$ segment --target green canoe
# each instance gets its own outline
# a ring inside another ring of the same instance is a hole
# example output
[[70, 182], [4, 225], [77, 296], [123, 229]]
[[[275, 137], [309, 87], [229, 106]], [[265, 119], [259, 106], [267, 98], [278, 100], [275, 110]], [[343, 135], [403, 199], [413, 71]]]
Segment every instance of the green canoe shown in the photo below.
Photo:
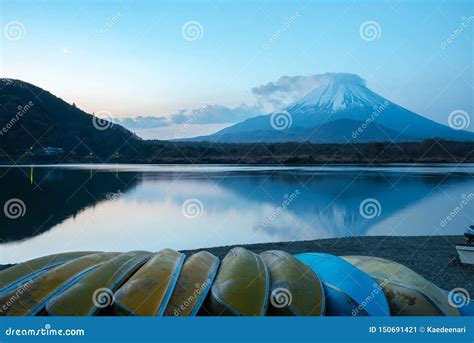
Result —
[[205, 251], [201, 251], [188, 258], [184, 264], [178, 279], [177, 283], [170, 300], [164, 313], [165, 316], [195, 316], [201, 307], [211, 287], [216, 275], [219, 264], [219, 259], [213, 255]]
[[83, 256], [95, 253], [96, 252], [70, 252], [50, 255], [19, 263], [0, 272], [0, 295], [6, 294], [17, 288], [20, 285], [30, 281], [47, 271], [64, 263]]
[[270, 301], [267, 315], [294, 316], [320, 316], [324, 314], [325, 302], [323, 287], [318, 277], [312, 269], [305, 264], [286, 252], [273, 250], [264, 252], [260, 254], [268, 268], [271, 282], [270, 295]]
[[115, 296], [115, 301], [114, 305], [116, 314], [126, 315], [159, 316], [163, 315], [177, 281], [179, 275], [184, 261], [185, 255], [170, 249], [165, 249], [160, 251], [156, 254], [133, 275], [118, 291]]
[[346, 256], [342, 258], [351, 263], [371, 276], [382, 288], [389, 304], [390, 310], [392, 316], [460, 316], [459, 310], [454, 307], [450, 306], [445, 292], [429, 281], [417, 273], [401, 264], [393, 261], [381, 258], [365, 256]]
[[99, 310], [109, 307], [114, 302], [114, 293], [134, 272], [144, 264], [151, 255], [149, 252], [137, 251], [139, 252], [130, 252], [121, 254], [104, 263], [86, 275], [80, 280], [72, 286], [60, 294], [51, 299], [46, 305], [46, 310], [50, 315], [59, 316], [82, 316], [95, 315]]
[[220, 267], [215, 281], [212, 287], [210, 296], [205, 308], [208, 314], [215, 315], [261, 316], [266, 314], [268, 304], [270, 284], [270, 280], [267, 268], [262, 258], [258, 255], [252, 252], [242, 248], [233, 248], [226, 256], [223, 260]]
[[85, 275], [102, 263], [117, 255], [119, 253], [97, 253], [84, 256], [68, 262], [48, 271], [30, 282], [24, 284], [6, 295], [0, 297], [0, 303], [7, 304], [2, 310], [1, 315], [13, 315], [17, 316], [24, 315], [35, 315], [41, 312], [44, 308], [46, 302], [54, 296], [62, 292], [79, 280]]

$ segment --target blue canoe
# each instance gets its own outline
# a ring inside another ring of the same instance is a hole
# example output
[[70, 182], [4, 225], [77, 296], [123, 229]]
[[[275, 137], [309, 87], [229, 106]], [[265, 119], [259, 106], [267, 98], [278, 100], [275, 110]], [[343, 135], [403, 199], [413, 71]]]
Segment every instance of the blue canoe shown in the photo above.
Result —
[[474, 226], [470, 226], [465, 232], [464, 235], [468, 240], [468, 242], [470, 242], [474, 241]]
[[[470, 299], [471, 298], [466, 298], [466, 295], [456, 294], [452, 294], [451, 292], [445, 291], [444, 292], [448, 298], [449, 299], [451, 299], [452, 304], [456, 307], [459, 312], [461, 316], [474, 316], [474, 300]], [[467, 296], [469, 296], [468, 293]]]
[[302, 253], [294, 256], [299, 260], [311, 267], [322, 281], [326, 296], [326, 316], [389, 316], [390, 313], [388, 304], [382, 289], [372, 278], [362, 271], [339, 257], [333, 255], [322, 253]]
[[470, 300], [464, 305], [458, 308], [459, 312], [460, 312], [461, 316], [474, 316], [474, 301]]

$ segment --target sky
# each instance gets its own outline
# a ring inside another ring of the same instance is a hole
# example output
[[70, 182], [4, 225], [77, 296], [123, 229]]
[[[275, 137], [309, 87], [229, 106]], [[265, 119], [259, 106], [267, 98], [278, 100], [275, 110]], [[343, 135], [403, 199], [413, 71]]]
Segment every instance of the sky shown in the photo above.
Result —
[[[96, 1], [2, 0], [0, 20], [3, 31], [1, 43], [1, 76], [30, 82], [89, 112], [108, 111], [116, 118], [143, 116], [171, 116], [177, 113], [192, 113], [193, 109], [208, 105], [216, 105], [237, 110], [238, 115], [232, 114], [219, 120], [210, 119], [206, 124], [223, 125], [243, 116], [271, 110], [273, 104], [251, 89], [279, 80], [283, 76], [306, 76], [328, 72], [346, 72], [360, 75], [372, 90], [415, 112], [445, 124], [451, 111], [458, 110], [473, 114], [473, 35], [474, 15], [473, 2], [468, 0], [433, 1], [401, 0], [355, 1], [242, 0], [170, 1]], [[474, 123], [467, 129], [474, 130]]]

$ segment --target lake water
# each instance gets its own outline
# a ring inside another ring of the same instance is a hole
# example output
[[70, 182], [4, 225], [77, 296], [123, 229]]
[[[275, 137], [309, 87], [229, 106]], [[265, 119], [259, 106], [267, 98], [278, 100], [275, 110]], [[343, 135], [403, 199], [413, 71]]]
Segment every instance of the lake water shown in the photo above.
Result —
[[474, 225], [474, 164], [458, 165], [386, 165], [379, 167], [353, 166], [297, 167], [186, 166], [86, 165], [0, 167], [0, 225], [1, 229], [0, 264], [16, 262], [48, 254], [78, 250], [98, 250], [117, 251], [140, 250], [156, 251], [163, 248], [186, 249], [248, 243], [305, 240], [349, 236], [390, 235], [461, 235], [468, 225]]

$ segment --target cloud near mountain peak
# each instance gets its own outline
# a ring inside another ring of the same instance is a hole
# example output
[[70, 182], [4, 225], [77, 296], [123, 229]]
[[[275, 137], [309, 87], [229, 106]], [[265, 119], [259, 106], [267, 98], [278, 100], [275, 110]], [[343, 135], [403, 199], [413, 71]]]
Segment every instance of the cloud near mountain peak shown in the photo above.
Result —
[[281, 76], [277, 81], [271, 82], [255, 87], [251, 88], [251, 92], [256, 98], [255, 104], [250, 105], [244, 104], [234, 107], [229, 107], [217, 104], [209, 105], [208, 104], [191, 109], [183, 109], [167, 116], [140, 116], [133, 118], [118, 119], [117, 122], [132, 130], [157, 128], [176, 125], [234, 124], [255, 116], [271, 112], [282, 108], [296, 100], [300, 99], [312, 90], [322, 85], [336, 82], [356, 84], [365, 86], [365, 81], [359, 76], [355, 74], [343, 73], [326, 73], [324, 74], [316, 74], [305, 76], [300, 75], [292, 76]]
[[316, 74], [305, 76], [300, 75], [292, 76], [282, 76], [277, 81], [267, 83], [251, 89], [252, 92], [262, 104], [269, 104], [276, 109], [283, 107], [288, 104], [303, 97], [312, 90], [318, 87], [326, 84], [339, 82], [343, 83], [358, 84], [356, 85], [366, 86], [365, 80], [356, 74], [344, 73], [326, 73], [324, 74]]

